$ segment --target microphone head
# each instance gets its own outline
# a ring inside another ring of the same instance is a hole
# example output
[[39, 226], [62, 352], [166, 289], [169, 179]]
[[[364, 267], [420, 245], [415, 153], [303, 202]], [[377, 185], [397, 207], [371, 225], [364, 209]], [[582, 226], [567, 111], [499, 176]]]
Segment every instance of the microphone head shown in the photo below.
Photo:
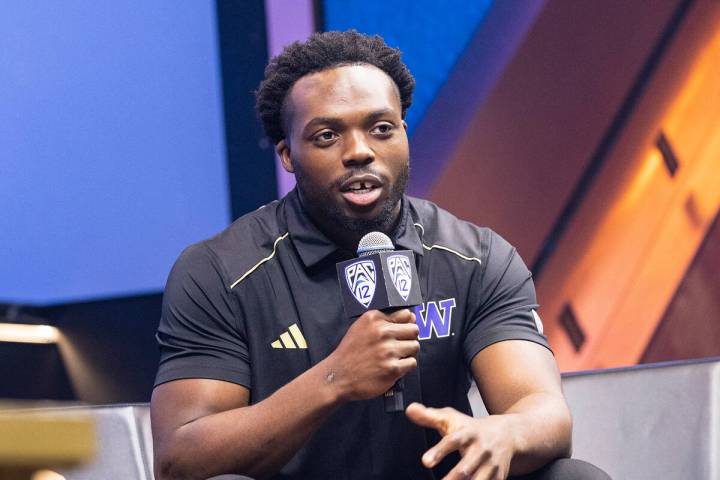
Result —
[[394, 251], [395, 248], [390, 238], [384, 233], [377, 231], [373, 231], [363, 236], [358, 244], [357, 253], [359, 257], [378, 253]]

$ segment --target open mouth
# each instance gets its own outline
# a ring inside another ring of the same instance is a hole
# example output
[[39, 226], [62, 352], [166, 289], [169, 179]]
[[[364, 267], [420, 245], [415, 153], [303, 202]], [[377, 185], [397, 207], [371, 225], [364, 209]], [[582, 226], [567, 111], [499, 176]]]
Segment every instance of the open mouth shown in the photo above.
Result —
[[343, 192], [349, 192], [357, 194], [361, 194], [370, 192], [375, 189], [380, 187], [369, 182], [363, 181], [357, 181], [351, 183], [342, 189]]
[[382, 185], [379, 179], [373, 176], [363, 176], [361, 177], [354, 177], [343, 183], [340, 189], [341, 193], [347, 202], [356, 206], [367, 206], [377, 201], [382, 191]]

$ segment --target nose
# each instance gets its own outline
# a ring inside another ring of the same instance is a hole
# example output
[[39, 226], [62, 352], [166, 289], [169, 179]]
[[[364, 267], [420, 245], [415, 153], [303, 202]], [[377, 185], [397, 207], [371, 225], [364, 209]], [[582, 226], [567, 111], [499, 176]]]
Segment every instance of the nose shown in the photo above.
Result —
[[365, 135], [361, 132], [351, 132], [346, 134], [345, 149], [343, 153], [343, 162], [345, 166], [364, 165], [372, 162], [375, 158], [374, 152], [370, 146]]

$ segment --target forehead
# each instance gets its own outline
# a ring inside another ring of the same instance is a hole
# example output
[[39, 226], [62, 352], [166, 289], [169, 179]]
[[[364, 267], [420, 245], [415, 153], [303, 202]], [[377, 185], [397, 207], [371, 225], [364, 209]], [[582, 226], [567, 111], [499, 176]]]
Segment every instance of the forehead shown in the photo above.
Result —
[[383, 109], [396, 110], [399, 116], [401, 112], [399, 95], [393, 80], [384, 72], [376, 67], [367, 65], [353, 65], [338, 67], [317, 72], [300, 78], [293, 86], [290, 92], [288, 105], [294, 125], [302, 125], [316, 117], [334, 117], [367, 113]]

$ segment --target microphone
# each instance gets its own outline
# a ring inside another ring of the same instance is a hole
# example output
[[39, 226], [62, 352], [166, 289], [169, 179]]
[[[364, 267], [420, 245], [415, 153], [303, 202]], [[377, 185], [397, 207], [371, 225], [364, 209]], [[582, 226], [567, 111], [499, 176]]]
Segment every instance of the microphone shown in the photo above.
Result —
[[[423, 303], [413, 252], [409, 250], [396, 250], [389, 237], [381, 232], [374, 231], [363, 236], [358, 245], [358, 258], [337, 263], [336, 267], [342, 292], [344, 306], [346, 314], [349, 318], [356, 318], [368, 310], [375, 309], [388, 313], [404, 308], [410, 308]], [[403, 382], [401, 377], [392, 388], [384, 394], [385, 412], [400, 412], [404, 410], [403, 393]]]
[[357, 250], [358, 257], [362, 257], [370, 255], [374, 253], [383, 253], [396, 250], [390, 238], [382, 232], [374, 231], [363, 236], [359, 242]]

